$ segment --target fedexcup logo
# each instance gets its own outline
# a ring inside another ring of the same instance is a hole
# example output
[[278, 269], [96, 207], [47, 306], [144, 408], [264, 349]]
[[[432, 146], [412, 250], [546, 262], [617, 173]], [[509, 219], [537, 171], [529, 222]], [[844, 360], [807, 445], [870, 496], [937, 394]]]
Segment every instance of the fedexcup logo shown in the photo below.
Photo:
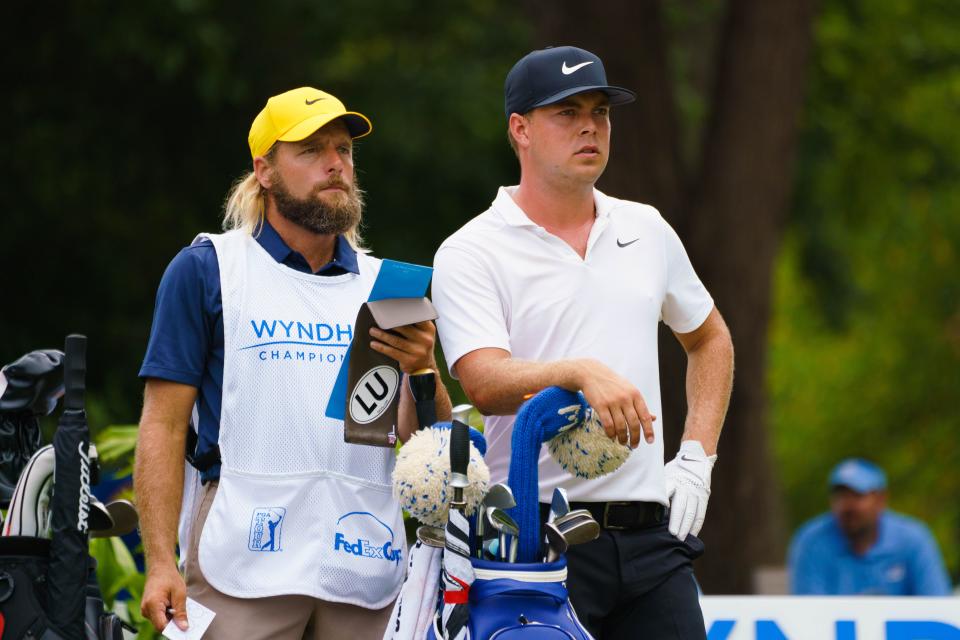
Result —
[[[344, 514], [338, 519], [336, 524], [338, 529], [348, 529], [348, 533], [338, 530], [335, 534], [333, 550], [347, 554], [368, 559], [381, 560], [399, 565], [403, 549], [395, 547], [394, 533], [391, 528], [378, 518], [369, 512], [354, 511]], [[389, 539], [384, 539], [385, 535], [389, 535]]]
[[393, 400], [399, 386], [399, 375], [396, 369], [382, 364], [370, 370], [362, 376], [350, 395], [350, 402], [349, 406], [351, 418], [358, 424], [367, 424], [376, 420], [387, 410]]
[[84, 442], [80, 442], [78, 446], [78, 450], [80, 458], [80, 482], [77, 529], [82, 533], [86, 533], [88, 529], [89, 503], [90, 495], [89, 480], [90, 482], [89, 456]]

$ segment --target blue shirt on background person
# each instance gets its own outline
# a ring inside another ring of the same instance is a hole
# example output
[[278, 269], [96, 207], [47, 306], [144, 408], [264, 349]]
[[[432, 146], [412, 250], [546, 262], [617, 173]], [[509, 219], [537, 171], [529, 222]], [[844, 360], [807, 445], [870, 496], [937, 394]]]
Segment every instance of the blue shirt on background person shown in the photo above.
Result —
[[[194, 386], [199, 389], [196, 410], [198, 440], [195, 455], [204, 456], [218, 443], [223, 375], [224, 341], [220, 272], [215, 249], [210, 239], [202, 239], [181, 250], [168, 266], [159, 285], [150, 338], [139, 376], [144, 379], [157, 378]], [[313, 272], [306, 259], [288, 246], [272, 226], [264, 219], [254, 236], [259, 244], [276, 262], [305, 273]], [[338, 236], [333, 259], [313, 274], [319, 276], [332, 276], [359, 272], [356, 253], [344, 236]], [[204, 483], [219, 478], [220, 466], [217, 462], [200, 473]]]
[[798, 595], [948, 596], [951, 592], [950, 582], [937, 544], [926, 525], [915, 519], [886, 509], [886, 476], [879, 467], [862, 459], [849, 459], [840, 463], [830, 475], [831, 511], [808, 521], [796, 533], [791, 543], [788, 558], [791, 593]]

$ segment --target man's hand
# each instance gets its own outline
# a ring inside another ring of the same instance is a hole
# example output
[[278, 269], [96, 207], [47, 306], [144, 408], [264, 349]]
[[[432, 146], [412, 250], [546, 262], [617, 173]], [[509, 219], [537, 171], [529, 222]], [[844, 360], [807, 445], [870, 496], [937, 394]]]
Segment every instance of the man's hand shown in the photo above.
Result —
[[666, 490], [670, 505], [669, 532], [683, 542], [690, 533], [696, 536], [700, 531], [704, 522], [709, 495], [712, 469], [717, 455], [707, 456], [701, 443], [695, 440], [686, 440], [681, 443], [679, 451], [675, 459], [665, 465]]
[[385, 331], [375, 327], [370, 328], [370, 334], [374, 339], [370, 344], [373, 349], [398, 361], [401, 370], [408, 375], [422, 369], [432, 369], [436, 370], [437, 366], [434, 354], [434, 348], [436, 336], [436, 329], [432, 321], [424, 321], [415, 324], [398, 327], [389, 331]]
[[168, 609], [174, 610], [172, 618], [179, 629], [184, 630], [188, 628], [186, 609], [186, 586], [183, 578], [174, 565], [164, 565], [149, 569], [147, 575], [141, 605], [141, 613], [153, 624], [157, 631], [162, 631], [167, 625], [170, 619], [167, 613]]
[[599, 418], [607, 435], [613, 439], [634, 448], [638, 445], [641, 431], [649, 444], [654, 441], [653, 422], [657, 419], [649, 411], [641, 393], [634, 385], [597, 360], [579, 360], [574, 363], [581, 368], [580, 376], [580, 386], [585, 398]]

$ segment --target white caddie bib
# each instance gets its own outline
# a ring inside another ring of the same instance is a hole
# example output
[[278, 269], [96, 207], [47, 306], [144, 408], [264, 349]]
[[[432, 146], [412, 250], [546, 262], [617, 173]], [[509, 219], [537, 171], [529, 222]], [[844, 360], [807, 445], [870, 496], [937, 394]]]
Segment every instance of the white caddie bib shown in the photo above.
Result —
[[219, 486], [201, 534], [198, 557], [206, 581], [225, 594], [245, 598], [298, 594], [375, 609], [388, 605], [397, 596], [405, 573], [405, 535], [401, 511], [391, 494], [391, 477], [395, 456], [391, 449], [347, 444], [343, 440], [343, 422], [323, 415], [331, 389], [353, 334], [353, 325], [360, 305], [366, 301], [380, 267], [380, 261], [358, 252], [359, 274], [323, 277], [299, 272], [276, 262], [251, 236], [240, 230], [209, 236], [217, 253], [221, 278], [225, 348], [219, 443], [222, 464]]

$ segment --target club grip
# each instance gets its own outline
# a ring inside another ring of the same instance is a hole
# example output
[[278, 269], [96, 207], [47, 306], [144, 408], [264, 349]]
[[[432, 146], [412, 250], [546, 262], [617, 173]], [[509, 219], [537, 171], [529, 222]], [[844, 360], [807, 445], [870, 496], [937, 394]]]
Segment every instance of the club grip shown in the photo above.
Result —
[[437, 422], [435, 398], [436, 390], [436, 381], [435, 374], [431, 369], [421, 373], [416, 373], [409, 375], [409, 382], [412, 395], [414, 399], [419, 428], [429, 427]]
[[84, 410], [84, 405], [86, 362], [86, 352], [87, 340], [86, 336], [78, 334], [72, 334], [67, 336], [65, 340], [64, 357], [64, 409], [69, 410]]
[[450, 452], [451, 474], [457, 474], [466, 475], [469, 462], [469, 448], [470, 442], [468, 426], [457, 420], [453, 420], [451, 429]]

